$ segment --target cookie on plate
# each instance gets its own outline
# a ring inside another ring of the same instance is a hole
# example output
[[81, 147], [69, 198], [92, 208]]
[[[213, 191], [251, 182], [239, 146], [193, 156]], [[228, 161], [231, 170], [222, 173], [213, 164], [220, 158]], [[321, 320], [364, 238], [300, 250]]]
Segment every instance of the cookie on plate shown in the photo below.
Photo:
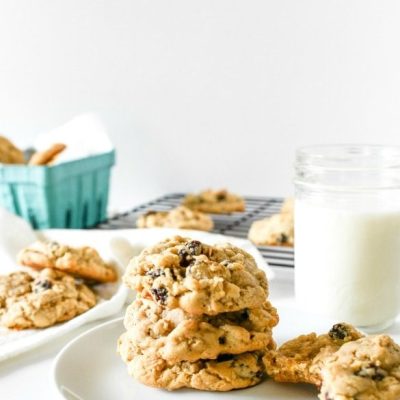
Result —
[[96, 296], [91, 289], [82, 283], [76, 282], [73, 277], [53, 269], [44, 269], [38, 273], [30, 274], [24, 271], [15, 272], [8, 275], [0, 277], [0, 322], [2, 326], [13, 329], [45, 328], [60, 322], [69, 320], [93, 307], [96, 303]]
[[162, 358], [171, 363], [176, 363], [182, 361], [197, 361], [201, 359], [215, 359], [221, 354], [237, 354], [270, 348], [275, 348], [275, 344], [272, 338], [272, 329], [278, 322], [278, 316], [276, 310], [269, 302], [265, 302], [261, 307], [220, 314], [213, 316], [204, 315], [198, 316], [188, 314], [178, 308], [170, 310], [163, 307], [151, 300], [139, 297], [127, 309], [125, 317], [126, 336], [132, 343], [132, 351], [139, 355], [149, 349], [157, 350], [157, 354]]
[[0, 275], [0, 313], [5, 311], [6, 303], [7, 299], [14, 298], [18, 297], [31, 292], [31, 285], [34, 278], [29, 273], [22, 271], [18, 271], [5, 275]]
[[275, 214], [267, 218], [255, 221], [252, 224], [247, 237], [256, 245], [279, 246], [286, 246], [293, 247], [294, 243], [294, 220], [293, 215], [289, 213], [283, 214]]
[[214, 213], [219, 214], [235, 212], [241, 212], [245, 211], [245, 202], [242, 197], [231, 193], [226, 190], [206, 190], [197, 194], [188, 194], [183, 201], [183, 205], [193, 210], [209, 213]]
[[164, 227], [169, 228], [190, 229], [206, 231], [212, 230], [214, 224], [212, 219], [207, 214], [197, 211], [192, 210], [184, 206], [180, 206], [168, 211], [149, 211], [139, 217], [136, 224], [138, 228], [143, 228]]
[[253, 308], [261, 306], [266, 300], [268, 293], [268, 286], [265, 273], [259, 269], [253, 257], [243, 250], [230, 244], [210, 246], [199, 241], [177, 236], [163, 241], [142, 251], [140, 255], [134, 258], [127, 267], [124, 277], [125, 283], [131, 288], [143, 293], [144, 297], [151, 297], [155, 301], [169, 309], [181, 307], [186, 313], [215, 315], [219, 313], [236, 311], [246, 308]]
[[20, 264], [36, 269], [51, 268], [65, 272], [81, 278], [103, 283], [116, 281], [117, 277], [116, 270], [110, 265], [103, 261], [97, 251], [93, 248], [87, 246], [78, 248], [75, 248], [52, 241], [38, 241], [21, 251], [18, 256], [18, 260]]
[[319, 397], [322, 400], [351, 400], [355, 399], [364, 400], [396, 400], [400, 399], [400, 348], [388, 335], [377, 335], [362, 338], [356, 341], [344, 344], [341, 348], [326, 360], [321, 371], [322, 379], [322, 385]]
[[214, 360], [201, 360], [193, 362], [183, 361], [176, 363], [171, 363], [159, 357], [156, 351], [150, 350], [140, 355], [133, 355], [131, 347], [132, 343], [126, 335], [122, 335], [118, 344], [118, 350], [122, 358], [128, 366], [128, 373], [136, 379], [147, 385], [168, 390], [175, 390], [181, 388], [192, 388], [201, 390], [216, 391], [226, 391], [244, 388], [252, 386], [260, 382], [264, 375], [264, 366], [262, 362], [262, 352], [250, 352], [237, 355], [229, 355], [225, 354]]
[[51, 146], [47, 149], [43, 151], [34, 153], [30, 159], [29, 161], [29, 165], [48, 165], [55, 161], [56, 157], [62, 152], [66, 149], [66, 145], [61, 143], [56, 143]]
[[9, 164], [24, 164], [25, 162], [23, 152], [13, 144], [10, 140], [3, 136], [0, 136], [0, 163]]
[[266, 371], [269, 376], [276, 381], [281, 382], [304, 383], [310, 383], [316, 385], [321, 385], [321, 366], [324, 359], [335, 352], [345, 343], [353, 341], [362, 337], [362, 334], [350, 325], [344, 323], [340, 323], [333, 326], [329, 332], [318, 336], [314, 333], [306, 335], [302, 335], [285, 343], [276, 350], [272, 350], [267, 352], [263, 359], [266, 367]]

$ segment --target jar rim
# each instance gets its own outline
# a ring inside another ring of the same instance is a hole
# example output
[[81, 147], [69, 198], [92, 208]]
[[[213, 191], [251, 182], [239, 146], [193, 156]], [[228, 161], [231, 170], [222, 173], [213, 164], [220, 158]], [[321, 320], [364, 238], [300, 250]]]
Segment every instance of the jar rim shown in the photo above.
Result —
[[318, 183], [311, 183], [301, 179], [294, 179], [294, 183], [297, 187], [301, 187], [307, 189], [314, 190], [318, 190], [322, 192], [331, 192], [354, 193], [369, 193], [377, 191], [400, 191], [400, 184], [383, 186], [378, 185], [362, 186], [350, 186], [342, 185], [344, 186], [334, 185], [325, 185]]
[[317, 190], [326, 190], [340, 192], [344, 191], [359, 192], [369, 192], [377, 190], [400, 190], [400, 146], [355, 144], [335, 144], [333, 145], [317, 145], [298, 148], [296, 153], [295, 182], [296, 186]]
[[325, 144], [321, 145], [314, 145], [301, 147], [296, 150], [296, 167], [309, 167], [316, 169], [335, 171], [366, 171], [384, 169], [393, 169], [400, 168], [400, 146], [394, 145], [348, 144]]

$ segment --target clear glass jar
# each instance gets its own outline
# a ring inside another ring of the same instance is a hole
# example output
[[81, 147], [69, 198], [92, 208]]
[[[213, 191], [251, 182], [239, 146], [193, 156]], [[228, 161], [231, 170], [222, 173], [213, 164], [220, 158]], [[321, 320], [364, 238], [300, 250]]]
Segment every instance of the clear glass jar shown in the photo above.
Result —
[[295, 197], [295, 288], [296, 298], [300, 305], [310, 311], [372, 331], [378, 331], [392, 324], [400, 310], [400, 147], [361, 145], [333, 145], [308, 147], [299, 149], [296, 156]]

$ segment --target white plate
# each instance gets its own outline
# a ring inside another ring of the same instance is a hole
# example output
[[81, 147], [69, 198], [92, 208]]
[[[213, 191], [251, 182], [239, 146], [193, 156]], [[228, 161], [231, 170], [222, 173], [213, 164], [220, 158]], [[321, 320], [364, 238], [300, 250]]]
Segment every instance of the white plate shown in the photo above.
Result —
[[[124, 330], [121, 318], [101, 325], [84, 333], [72, 341], [60, 352], [55, 361], [54, 370], [54, 381], [58, 391], [68, 400], [108, 400], [112, 399], [125, 400], [165, 400], [232, 399], [232, 398], [285, 400], [290, 399], [302, 400], [317, 399], [317, 390], [309, 385], [279, 384], [268, 380], [252, 388], [224, 393], [206, 392], [191, 390], [181, 390], [173, 392], [169, 392], [144, 386], [129, 377], [125, 366], [116, 352], [116, 345], [118, 337]], [[300, 312], [293, 308], [280, 308], [281, 322], [275, 331], [278, 342], [282, 342], [301, 333], [305, 333], [315, 330], [319, 332], [327, 331], [332, 326], [332, 321], [326, 321], [316, 320], [314, 316]]]

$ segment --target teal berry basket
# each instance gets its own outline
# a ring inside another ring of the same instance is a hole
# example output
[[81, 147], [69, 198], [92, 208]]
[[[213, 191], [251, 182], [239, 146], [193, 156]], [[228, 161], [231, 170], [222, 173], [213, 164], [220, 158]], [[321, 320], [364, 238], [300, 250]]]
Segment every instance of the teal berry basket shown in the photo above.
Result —
[[107, 153], [96, 155], [51, 166], [0, 165], [0, 206], [5, 208], [29, 221], [33, 228], [37, 229], [52, 228], [83, 228], [90, 227], [106, 219], [111, 168], [115, 163], [115, 150]]

